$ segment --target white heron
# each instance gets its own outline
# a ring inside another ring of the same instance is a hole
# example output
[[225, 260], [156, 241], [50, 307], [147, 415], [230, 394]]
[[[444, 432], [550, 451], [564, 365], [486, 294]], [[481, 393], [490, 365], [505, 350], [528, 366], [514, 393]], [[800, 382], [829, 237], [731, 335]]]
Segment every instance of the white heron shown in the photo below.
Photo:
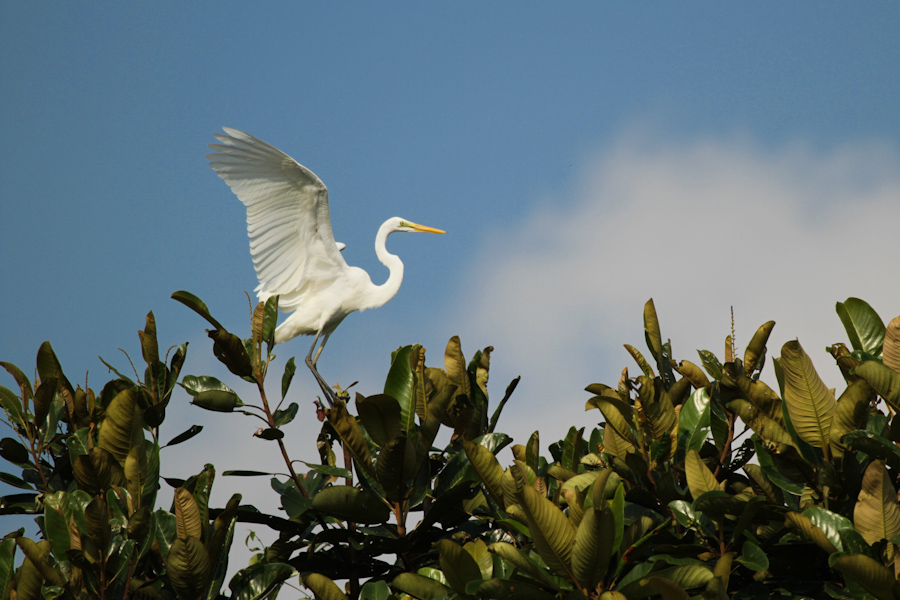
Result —
[[317, 371], [316, 364], [331, 334], [346, 316], [353, 312], [380, 307], [396, 295], [401, 285], [404, 267], [400, 259], [386, 250], [386, 238], [394, 232], [417, 232], [446, 233], [441, 230], [416, 224], [396, 216], [385, 221], [376, 233], [375, 250], [378, 258], [389, 270], [389, 277], [383, 285], [375, 285], [364, 269], [347, 265], [341, 254], [344, 245], [335, 243], [330, 220], [327, 188], [316, 175], [286, 154], [261, 140], [235, 129], [223, 128], [226, 134], [214, 134], [220, 144], [208, 144], [215, 152], [206, 155], [212, 168], [228, 185], [246, 207], [250, 249], [259, 284], [255, 290], [261, 302], [278, 295], [279, 311], [292, 312], [275, 330], [275, 343], [280, 344], [299, 335], [315, 335], [305, 362], [326, 394], [334, 394]]

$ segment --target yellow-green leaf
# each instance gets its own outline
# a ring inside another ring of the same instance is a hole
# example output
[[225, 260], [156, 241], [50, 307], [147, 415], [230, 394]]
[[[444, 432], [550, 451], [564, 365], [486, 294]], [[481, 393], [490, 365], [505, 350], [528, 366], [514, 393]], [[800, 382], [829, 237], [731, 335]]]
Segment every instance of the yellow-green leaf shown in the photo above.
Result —
[[427, 600], [448, 594], [451, 590], [436, 580], [414, 573], [402, 573], [392, 580], [391, 586], [403, 592], [421, 600]]
[[831, 566], [860, 583], [870, 593], [880, 600], [893, 600], [897, 597], [894, 592], [897, 586], [892, 571], [871, 557], [861, 554], [848, 554], [837, 558], [832, 562]]
[[124, 464], [132, 446], [135, 429], [140, 430], [141, 424], [140, 409], [137, 405], [138, 393], [132, 389], [127, 389], [120, 392], [111, 400], [109, 405], [106, 409], [105, 417], [101, 423], [98, 438], [98, 446], [112, 453], [120, 465]]
[[883, 461], [877, 459], [869, 465], [864, 474], [860, 491], [853, 515], [854, 526], [869, 544], [873, 544], [883, 539], [889, 540], [900, 534], [900, 506], [898, 506], [896, 490], [892, 486]]
[[466, 596], [466, 586], [469, 582], [481, 580], [481, 572], [473, 557], [460, 545], [448, 539], [442, 539], [434, 545], [438, 551], [441, 569], [451, 588], [461, 595]]
[[696, 450], [692, 449], [685, 455], [685, 467], [686, 477], [689, 489], [693, 498], [696, 499], [701, 495], [707, 492], [719, 490], [720, 488], [719, 484], [712, 472], [706, 465]]
[[209, 579], [211, 570], [211, 564], [207, 550], [198, 538], [189, 535], [189, 537], [176, 539], [170, 548], [166, 561], [167, 574], [172, 585], [178, 595], [186, 600], [198, 600], [202, 597]]
[[836, 552], [837, 550], [821, 529], [812, 523], [808, 517], [798, 512], [789, 512], [785, 518], [785, 522], [788, 526], [796, 528], [803, 532], [804, 535], [818, 546], [824, 551], [829, 554]]
[[575, 530], [568, 518], [557, 506], [526, 483], [524, 473], [517, 469], [513, 469], [518, 491], [517, 495], [528, 522], [529, 527], [537, 552], [548, 566], [555, 572], [572, 580], [573, 576], [570, 566], [570, 558], [575, 539]]
[[883, 364], [895, 372], [900, 373], [900, 315], [891, 320], [886, 329], [883, 345], [883, 352], [882, 356]]
[[889, 403], [896, 409], [900, 409], [900, 373], [889, 368], [883, 364], [876, 361], [867, 361], [851, 369], [853, 374], [865, 380], [870, 385]]
[[505, 505], [502, 481], [504, 471], [492, 452], [483, 446], [467, 441], [463, 441], [463, 448], [467, 457], [484, 484], [486, 489], [493, 499], [502, 509]]
[[836, 401], [832, 392], [825, 385], [815, 370], [812, 362], [797, 340], [786, 343], [782, 349], [781, 362], [784, 374], [784, 398], [791, 421], [799, 437], [804, 441], [814, 446], [823, 447], [830, 442], [830, 430], [836, 406]]
[[611, 509], [607, 505], [596, 508], [592, 507], [586, 509], [576, 532], [575, 541], [571, 558], [572, 571], [576, 580], [583, 588], [594, 589], [605, 573], [612, 554], [612, 547], [615, 536], [615, 520]]
[[202, 535], [203, 525], [201, 520], [199, 507], [191, 492], [181, 486], [175, 490], [174, 495], [173, 502], [175, 509], [177, 535], [179, 539], [185, 539], [188, 537], [193, 537], [201, 540]]
[[347, 600], [348, 597], [344, 594], [334, 581], [323, 575], [316, 573], [311, 573], [302, 578], [303, 585], [311, 590], [317, 600]]
[[744, 356], [744, 367], [746, 372], [750, 373], [757, 369], [761, 369], [763, 365], [757, 364], [760, 358], [764, 356], [766, 349], [766, 344], [775, 324], [775, 321], [769, 321], [758, 328], [747, 347]]
[[346, 404], [338, 399], [328, 413], [328, 420], [358, 464], [370, 474], [374, 475], [374, 471], [370, 451], [356, 418], [347, 411]]

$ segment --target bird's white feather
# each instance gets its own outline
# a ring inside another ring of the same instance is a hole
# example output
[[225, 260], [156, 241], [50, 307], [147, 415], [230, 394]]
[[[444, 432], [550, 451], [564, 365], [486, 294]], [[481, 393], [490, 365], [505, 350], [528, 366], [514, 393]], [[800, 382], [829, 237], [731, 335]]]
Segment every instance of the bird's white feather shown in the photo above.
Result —
[[348, 267], [334, 241], [329, 214], [327, 188], [316, 175], [286, 154], [259, 139], [234, 129], [225, 128], [226, 134], [215, 134], [220, 144], [209, 144], [215, 152], [206, 155], [212, 168], [230, 187], [247, 208], [247, 221], [251, 253], [259, 282], [256, 290], [261, 301], [279, 294], [281, 310], [294, 310], [307, 298], [332, 284]]

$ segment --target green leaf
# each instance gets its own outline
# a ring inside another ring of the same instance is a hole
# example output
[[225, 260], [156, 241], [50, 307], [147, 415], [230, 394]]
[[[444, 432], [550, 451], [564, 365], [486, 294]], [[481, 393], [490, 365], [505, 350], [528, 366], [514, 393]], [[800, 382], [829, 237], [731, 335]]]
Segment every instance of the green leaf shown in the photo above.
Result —
[[481, 583], [478, 587], [475, 596], [479, 598], [494, 600], [552, 600], [557, 597], [525, 581], [493, 578]]
[[707, 388], [701, 388], [694, 391], [687, 401], [683, 403], [678, 417], [679, 421], [678, 436], [678, 453], [680, 457], [690, 450], [700, 451], [707, 438], [710, 422], [710, 396]]
[[400, 406], [400, 429], [410, 436], [415, 434], [416, 401], [415, 396], [415, 375], [409, 359], [415, 349], [416, 353], [420, 347], [411, 345], [398, 349], [393, 355], [390, 369], [384, 385], [384, 394], [393, 397]]
[[282, 398], [285, 398], [290, 385], [296, 371], [295, 357], [291, 357], [286, 363], [282, 379]]
[[287, 409], [281, 410], [276, 410], [273, 417], [276, 427], [280, 427], [293, 421], [297, 414], [299, 409], [298, 403], [292, 402]]
[[182, 303], [205, 319], [216, 329], [224, 329], [220, 323], [213, 318], [204, 302], [196, 296], [186, 291], [177, 291], [171, 295], [171, 298]]
[[712, 379], [717, 380], [721, 380], [723, 373], [723, 366], [712, 352], [705, 350], [698, 350], [698, 356], [699, 354], [703, 366]]
[[16, 543], [12, 537], [0, 541], [0, 597], [5, 598], [9, 597], [10, 585], [13, 580], [16, 570], [15, 557]]
[[830, 542], [840, 551], [846, 550], [843, 545], [843, 540], [841, 536], [841, 530], [849, 529], [853, 530], [854, 526], [852, 522], [847, 518], [824, 508], [816, 506], [808, 508], [801, 513], [809, 519], [811, 523], [822, 531]]
[[844, 326], [852, 346], [856, 350], [860, 350], [877, 357], [881, 355], [885, 332], [885, 326], [876, 312], [865, 301], [852, 297], [843, 302], [836, 303], [836, 310]]
[[244, 405], [240, 398], [233, 392], [229, 391], [211, 390], [207, 390], [197, 394], [190, 403], [196, 406], [214, 412], [233, 412], [237, 408]]
[[348, 479], [352, 477], [352, 473], [346, 469], [330, 465], [324, 465], [309, 463], [304, 461], [300, 461], [311, 469], [316, 472], [324, 474], [333, 477], [344, 478]]
[[481, 572], [473, 557], [460, 545], [448, 539], [443, 539], [434, 544], [439, 554], [439, 561], [441, 569], [451, 588], [461, 594], [466, 596], [466, 587], [469, 582], [482, 580]]
[[229, 584], [232, 591], [231, 600], [261, 600], [274, 597], [281, 585], [285, 581], [295, 573], [294, 569], [289, 564], [261, 561], [237, 573]]
[[19, 489], [30, 490], [34, 490], [34, 487], [26, 482], [20, 478], [8, 473], [4, 472], [0, 472], [0, 482], [6, 483], [6, 484]]
[[189, 429], [171, 439], [164, 447], [173, 446], [184, 442], [196, 436], [203, 430], [203, 426], [197, 425], [192, 425]]
[[203, 376], [185, 375], [182, 379], [181, 384], [187, 393], [193, 397], [204, 391], [222, 391], [234, 393], [232, 389], [215, 377], [209, 376]]
[[390, 515], [390, 510], [380, 497], [370, 491], [357, 489], [351, 486], [331, 486], [322, 490], [313, 497], [312, 505], [314, 509], [339, 519], [362, 524], [380, 524], [386, 522]]
[[391, 592], [386, 581], [380, 581], [371, 580], [364, 585], [363, 585], [360, 591], [359, 600], [390, 600]]
[[766, 571], [769, 567], [769, 561], [765, 552], [757, 545], [749, 540], [743, 543], [741, 556], [736, 559], [736, 561], [753, 571]]
[[4, 386], [0, 386], [0, 404], [6, 413], [8, 419], [11, 423], [19, 426], [25, 428], [27, 422], [24, 415], [22, 403], [16, 394]]
[[169, 580], [176, 592], [186, 600], [199, 600], [209, 581], [212, 566], [208, 552], [199, 539], [190, 535], [189, 537], [176, 539], [173, 543], [166, 558], [166, 568]]
[[387, 394], [378, 394], [366, 397], [357, 393], [356, 398], [356, 405], [359, 419], [372, 441], [381, 447], [405, 431], [402, 422], [401, 404], [392, 396]]
[[555, 580], [551, 577], [547, 569], [530, 557], [523, 551], [508, 543], [504, 542], [497, 542], [492, 544], [488, 547], [488, 551], [496, 555], [501, 557], [521, 572], [530, 576], [531, 578], [545, 586], [558, 590], [559, 586]]
[[310, 589], [317, 600], [347, 600], [348, 597], [344, 594], [334, 581], [323, 575], [316, 573], [311, 573], [303, 577], [303, 585]]
[[812, 362], [797, 341], [789, 341], [782, 348], [781, 363], [784, 374], [784, 400], [791, 421], [800, 439], [816, 447], [824, 447], [830, 443], [830, 430], [836, 407], [836, 401], [833, 394], [825, 385], [815, 370]]

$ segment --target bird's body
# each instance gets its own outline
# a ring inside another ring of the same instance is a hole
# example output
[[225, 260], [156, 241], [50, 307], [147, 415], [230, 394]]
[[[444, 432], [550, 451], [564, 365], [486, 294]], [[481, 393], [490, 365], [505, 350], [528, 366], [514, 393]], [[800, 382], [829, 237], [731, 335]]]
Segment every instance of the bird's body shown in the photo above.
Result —
[[[276, 148], [238, 130], [225, 128], [226, 134], [215, 134], [220, 144], [209, 144], [215, 152], [207, 155], [211, 166], [246, 206], [250, 249], [259, 282], [256, 291], [260, 302], [278, 295], [280, 312], [292, 312], [275, 331], [275, 343], [282, 343], [300, 335], [316, 336], [306, 360], [320, 384], [325, 385], [314, 366], [329, 336], [348, 314], [382, 306], [398, 292], [403, 277], [403, 265], [398, 257], [387, 252], [385, 242], [390, 234], [398, 231], [444, 233], [439, 230], [415, 224], [397, 217], [388, 220], [378, 229], [375, 244], [377, 257], [391, 272], [383, 285], [374, 285], [365, 270], [347, 265], [340, 252], [344, 245], [335, 243], [330, 222], [327, 188], [316, 175]], [[322, 343], [313, 358], [313, 352], [319, 339]]]

